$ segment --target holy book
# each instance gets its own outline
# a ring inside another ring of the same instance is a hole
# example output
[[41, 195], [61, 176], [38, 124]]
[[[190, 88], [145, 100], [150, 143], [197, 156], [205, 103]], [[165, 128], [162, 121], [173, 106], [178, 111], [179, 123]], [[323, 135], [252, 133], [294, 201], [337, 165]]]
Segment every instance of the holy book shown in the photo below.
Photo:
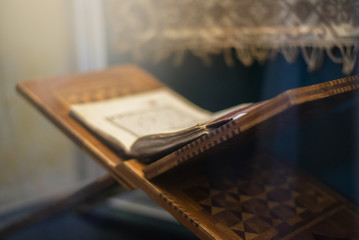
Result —
[[70, 109], [70, 115], [99, 135], [110, 145], [124, 156], [136, 158], [146, 161], [152, 161], [157, 157], [162, 156], [196, 139], [209, 133], [220, 126], [229, 121], [243, 116], [250, 107], [256, 105], [251, 103], [245, 103], [214, 113], [208, 111], [203, 109], [167, 88], [162, 88], [154, 90], [106, 100], [95, 102], [76, 104], [72, 105]]

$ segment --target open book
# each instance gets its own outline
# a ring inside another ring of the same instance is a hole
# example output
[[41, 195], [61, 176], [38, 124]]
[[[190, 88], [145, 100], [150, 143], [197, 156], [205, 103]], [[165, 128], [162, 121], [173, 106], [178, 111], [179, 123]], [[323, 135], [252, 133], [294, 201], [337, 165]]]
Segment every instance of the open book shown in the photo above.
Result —
[[135, 158], [146, 163], [152, 163], [142, 169], [146, 178], [152, 178], [193, 159], [220, 148], [228, 143], [232, 143], [253, 135], [258, 131], [265, 131], [272, 128], [273, 122], [285, 120], [293, 111], [297, 111], [297, 116], [301, 119], [322, 113], [356, 95], [359, 87], [359, 76], [352, 76], [314, 85], [288, 90], [271, 99], [257, 103], [242, 104], [215, 114], [202, 109], [165, 87], [158, 87], [107, 100], [85, 103], [73, 104], [70, 109], [70, 114], [102, 138], [120, 154], [128, 158]]
[[167, 88], [161, 88], [144, 92], [122, 97], [96, 102], [77, 104], [72, 105], [69, 114], [99, 135], [115, 149], [124, 156], [128, 158], [135, 158], [148, 162], [165, 155], [198, 138], [210, 132], [229, 121], [243, 116], [250, 107], [255, 104], [246, 103], [215, 113], [210, 112], [199, 107]]

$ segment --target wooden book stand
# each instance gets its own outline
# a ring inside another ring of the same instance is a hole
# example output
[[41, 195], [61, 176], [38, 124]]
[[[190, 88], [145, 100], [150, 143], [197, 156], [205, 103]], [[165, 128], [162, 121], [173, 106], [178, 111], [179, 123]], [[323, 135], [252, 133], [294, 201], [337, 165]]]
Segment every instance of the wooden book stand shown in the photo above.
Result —
[[[143, 168], [147, 166], [134, 159], [126, 160], [122, 159], [96, 136], [68, 115], [70, 104], [75, 103], [100, 100], [158, 88], [163, 86], [150, 75], [133, 66], [122, 66], [99, 72], [41, 80], [22, 82], [17, 85], [18, 91], [76, 144], [108, 171], [109, 175], [102, 187], [93, 189], [92, 192], [98, 193], [114, 184], [111, 178], [127, 189], [141, 189], [175, 217], [181, 223], [201, 239], [345, 239], [359, 239], [359, 217], [356, 209], [340, 196], [314, 179], [279, 161], [269, 153], [256, 149], [249, 143], [241, 147], [235, 145], [230, 148], [205, 156], [201, 161], [188, 164], [149, 180], [144, 177]], [[69, 205], [66, 199], [57, 203], [57, 206]], [[87, 193], [84, 198], [79, 198], [79, 202], [86, 199]], [[50, 215], [49, 211], [45, 212], [42, 216]]]

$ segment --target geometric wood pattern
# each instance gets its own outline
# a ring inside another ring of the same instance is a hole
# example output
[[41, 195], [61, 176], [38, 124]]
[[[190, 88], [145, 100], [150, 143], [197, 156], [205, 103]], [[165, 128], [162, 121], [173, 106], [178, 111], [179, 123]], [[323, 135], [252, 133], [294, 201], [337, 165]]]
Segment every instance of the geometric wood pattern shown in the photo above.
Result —
[[[255, 155], [244, 158], [243, 154], [232, 151], [220, 165], [213, 163], [203, 169], [190, 174], [185, 167], [180, 174], [186, 176], [186, 179], [176, 174], [172, 178], [178, 177], [178, 182], [171, 180], [171, 187], [175, 189], [181, 189], [181, 193], [176, 192], [177, 196], [184, 199], [192, 205], [198, 214], [194, 214], [210, 220], [210, 225], [219, 227], [220, 231], [224, 232], [233, 239], [290, 239], [298, 234], [304, 234], [307, 230], [311, 238], [306, 237], [302, 239], [314, 239], [315, 232], [322, 232], [320, 236], [331, 237], [335, 236], [359, 238], [359, 229], [355, 228], [359, 225], [359, 216], [351, 209], [344, 206], [345, 201], [310, 177], [288, 166], [267, 154], [252, 153]], [[344, 215], [346, 220], [353, 222], [344, 226], [337, 226], [338, 219], [327, 220], [334, 214]], [[324, 219], [334, 226], [330, 229], [319, 229], [315, 224]], [[159, 185], [164, 186], [159, 182], [167, 182], [165, 177], [156, 181]]]
[[[54, 95], [61, 101], [67, 105], [81, 103], [94, 102], [129, 95], [136, 93], [156, 89], [162, 85], [153, 78], [143, 76], [142, 72], [132, 71], [130, 75], [126, 76], [125, 75], [121, 76], [122, 81], [118, 81], [118, 73], [109, 75], [105, 78], [101, 77], [101, 72], [97, 72], [98, 76], [94, 73], [88, 74], [86, 82], [81, 81], [75, 82], [71, 81], [71, 88], [67, 85], [61, 87], [55, 90]], [[116, 68], [106, 70], [109, 72], [116, 70]]]

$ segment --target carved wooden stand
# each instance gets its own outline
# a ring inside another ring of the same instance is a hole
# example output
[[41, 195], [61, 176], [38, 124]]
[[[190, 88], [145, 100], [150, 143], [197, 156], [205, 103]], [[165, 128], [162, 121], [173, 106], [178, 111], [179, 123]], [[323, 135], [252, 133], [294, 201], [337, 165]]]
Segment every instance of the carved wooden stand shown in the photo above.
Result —
[[150, 180], [145, 179], [143, 169], [147, 166], [134, 159], [124, 160], [92, 133], [68, 115], [70, 104], [107, 99], [163, 87], [158, 81], [148, 74], [133, 66], [124, 66], [93, 73], [42, 80], [37, 80], [19, 83], [17, 87], [19, 92], [82, 149], [109, 172], [109, 176], [94, 184], [96, 188], [88, 187], [90, 191], [84, 190], [56, 202], [5, 230], [10, 233], [15, 228], [27, 225], [33, 219], [40, 219], [62, 210], [115, 186], [114, 180], [127, 189], [140, 188], [170, 213], [181, 223], [201, 239], [352, 239], [358, 239], [359, 233], [359, 219], [357, 210], [336, 193], [319, 183], [314, 179], [286, 165], [264, 150], [242, 143], [205, 156], [199, 161], [179, 167], [174, 171], [168, 172]]

